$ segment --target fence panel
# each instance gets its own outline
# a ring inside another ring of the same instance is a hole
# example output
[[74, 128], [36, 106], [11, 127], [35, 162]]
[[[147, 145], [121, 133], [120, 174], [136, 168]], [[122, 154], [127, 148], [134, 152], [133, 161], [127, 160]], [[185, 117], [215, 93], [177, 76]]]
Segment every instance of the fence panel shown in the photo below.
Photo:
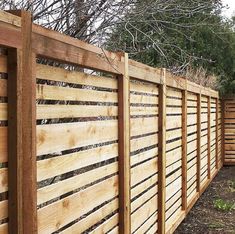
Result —
[[8, 233], [8, 165], [7, 142], [7, 127], [8, 121], [7, 110], [8, 106], [7, 101], [7, 81], [8, 83], [7, 76], [7, 57], [6, 52], [7, 51], [2, 48], [0, 50], [0, 233], [4, 233], [2, 234]]
[[224, 101], [224, 163], [230, 165], [234, 165], [235, 163], [235, 98], [233, 97], [229, 98], [226, 98]]
[[117, 79], [90, 75], [83, 73], [67, 69], [44, 65], [37, 64], [37, 165], [38, 195], [38, 233], [49, 233], [59, 231], [63, 233], [83, 232], [89, 230], [98, 231], [110, 231], [118, 225], [118, 122], [117, 115], [118, 91]]
[[158, 217], [157, 213], [158, 207], [158, 186], [157, 188], [158, 180], [158, 87], [152, 84], [140, 82], [132, 80], [130, 84], [130, 105], [131, 123], [130, 127], [131, 141], [131, 205], [131, 233], [144, 233], [149, 231], [153, 232], [157, 232], [157, 223]]

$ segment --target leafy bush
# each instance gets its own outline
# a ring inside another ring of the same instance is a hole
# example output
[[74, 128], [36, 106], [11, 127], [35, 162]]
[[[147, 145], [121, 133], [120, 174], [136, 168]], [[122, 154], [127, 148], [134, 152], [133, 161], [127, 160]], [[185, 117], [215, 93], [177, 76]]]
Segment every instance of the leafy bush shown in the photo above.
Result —
[[235, 209], [235, 204], [230, 202], [225, 201], [222, 199], [216, 199], [214, 202], [214, 207], [218, 210], [226, 212], [233, 211], [231, 210]]

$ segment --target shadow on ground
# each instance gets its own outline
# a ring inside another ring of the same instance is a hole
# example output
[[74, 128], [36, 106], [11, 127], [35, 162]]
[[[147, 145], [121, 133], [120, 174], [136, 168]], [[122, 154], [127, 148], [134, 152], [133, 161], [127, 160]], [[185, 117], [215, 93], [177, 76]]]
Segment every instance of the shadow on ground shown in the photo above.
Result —
[[186, 218], [181, 224], [175, 232], [175, 234], [235, 234], [235, 166], [231, 167], [224, 167], [215, 178], [211, 184], [192, 209]]

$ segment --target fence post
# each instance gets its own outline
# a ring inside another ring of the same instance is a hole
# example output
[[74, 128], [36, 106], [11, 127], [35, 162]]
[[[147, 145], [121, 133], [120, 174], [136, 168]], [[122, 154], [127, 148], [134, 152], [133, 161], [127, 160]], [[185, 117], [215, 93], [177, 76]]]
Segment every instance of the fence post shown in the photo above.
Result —
[[197, 97], [197, 192], [201, 193], [200, 192], [200, 181], [201, 161], [201, 94], [198, 94]]
[[126, 52], [124, 56], [124, 61], [125, 71], [123, 76], [119, 76], [118, 79], [118, 121], [119, 127], [118, 125], [119, 133], [118, 139], [119, 151], [119, 232], [125, 234], [131, 233], [130, 206], [130, 185], [131, 187], [130, 178], [130, 119], [130, 83], [128, 71], [129, 64], [128, 59], [128, 55]]
[[207, 110], [208, 114], [208, 132], [207, 137], [208, 149], [208, 153], [207, 151], [208, 155], [208, 179], [211, 179], [211, 98], [212, 97], [208, 96], [208, 112]]
[[32, 27], [31, 13], [24, 11], [16, 11], [11, 13], [21, 16], [22, 25], [21, 29], [22, 41], [22, 49], [16, 49], [12, 48], [8, 49], [8, 141], [9, 175], [9, 203], [8, 207], [9, 217], [9, 233], [22, 234], [37, 234], [37, 201], [36, 197], [37, 193], [36, 166], [36, 83], [35, 68], [36, 58], [32, 51], [31, 45]]
[[166, 187], [166, 79], [166, 69], [162, 69], [161, 76], [161, 82], [162, 82], [159, 86], [159, 111], [158, 124], [159, 128], [158, 133], [158, 233], [161, 234], [165, 234], [165, 217]]
[[221, 148], [222, 160], [223, 166], [225, 162], [225, 119], [224, 121], [225, 114], [225, 110], [226, 112], [225, 107], [226, 104], [225, 101], [226, 103], [225, 99], [222, 99], [221, 105], [222, 103], [222, 108], [221, 112], [222, 110], [221, 117], [222, 117], [221, 124], [221, 131], [222, 135], [221, 138], [222, 136], [221, 143]]
[[218, 98], [216, 98], [216, 118], [215, 122], [216, 126], [215, 133], [215, 142], [216, 140], [215, 144], [215, 148], [216, 164], [216, 169], [217, 171], [219, 167], [218, 156], [218, 136], [219, 138], [218, 131], [218, 109], [219, 107], [218, 102]]
[[187, 209], [187, 84], [186, 86], [186, 90], [183, 90], [182, 93], [182, 209], [185, 210]]

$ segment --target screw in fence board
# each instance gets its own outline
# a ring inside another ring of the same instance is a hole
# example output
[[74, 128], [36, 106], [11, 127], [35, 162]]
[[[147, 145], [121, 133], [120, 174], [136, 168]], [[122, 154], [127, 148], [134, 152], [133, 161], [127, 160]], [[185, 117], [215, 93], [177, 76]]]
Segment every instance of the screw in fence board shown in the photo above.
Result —
[[215, 132], [215, 149], [216, 165], [216, 169], [217, 171], [219, 167], [218, 156], [218, 152], [219, 154], [218, 149], [218, 136], [219, 138], [218, 131], [218, 114], [219, 116], [218, 109], [219, 107], [218, 102], [218, 98], [216, 98], [216, 112], [215, 127], [216, 127]]
[[201, 162], [201, 94], [198, 94], [197, 97], [197, 192], [201, 193], [200, 192], [200, 178]]
[[207, 136], [208, 152], [207, 150], [208, 156], [208, 163], [207, 161], [208, 167], [208, 179], [212, 178], [211, 177], [211, 98], [212, 97], [208, 96], [208, 106], [207, 110], [208, 116], [207, 114], [208, 118], [208, 132]]
[[187, 209], [187, 90], [183, 90], [182, 93], [182, 209], [185, 210]]
[[158, 135], [158, 233], [160, 234], [164, 234], [165, 232], [165, 217], [166, 187], [166, 79], [165, 81], [166, 73], [166, 69], [162, 69], [161, 79], [162, 83], [159, 86], [159, 111], [158, 124], [159, 128]]
[[119, 132], [118, 136], [119, 154], [119, 232], [125, 234], [131, 233], [130, 206], [130, 146], [130, 83], [128, 71], [129, 62], [128, 61], [128, 55], [126, 52], [124, 55], [124, 61], [125, 71], [123, 76], [118, 76], [118, 115], [119, 127], [118, 125]]
[[8, 208], [9, 212], [9, 233], [20, 234], [32, 234], [37, 233], [37, 202], [36, 198], [37, 192], [36, 169], [36, 79], [35, 70], [36, 56], [33, 54], [31, 46], [32, 24], [31, 14], [25, 11], [18, 11], [12, 12], [21, 17], [22, 25], [21, 29], [22, 41], [22, 50], [13, 48], [8, 49], [8, 134], [9, 182], [9, 204]]

